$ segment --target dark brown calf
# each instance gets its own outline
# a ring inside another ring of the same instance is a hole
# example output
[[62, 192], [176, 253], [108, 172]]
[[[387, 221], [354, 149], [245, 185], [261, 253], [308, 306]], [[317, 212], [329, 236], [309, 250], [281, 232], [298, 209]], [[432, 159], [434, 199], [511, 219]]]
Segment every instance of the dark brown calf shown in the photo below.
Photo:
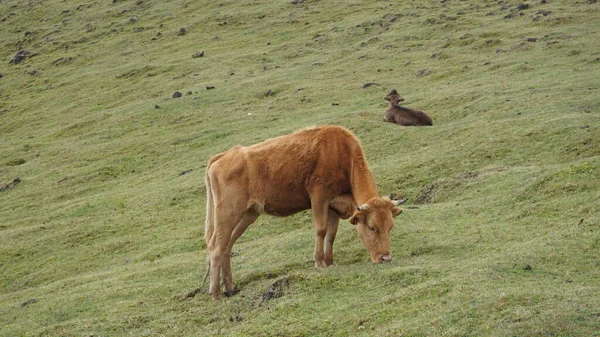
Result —
[[383, 98], [389, 102], [389, 106], [386, 110], [383, 119], [386, 122], [394, 123], [399, 125], [408, 126], [432, 126], [432, 119], [422, 111], [415, 110], [398, 105], [398, 103], [403, 102], [404, 100], [395, 89]]

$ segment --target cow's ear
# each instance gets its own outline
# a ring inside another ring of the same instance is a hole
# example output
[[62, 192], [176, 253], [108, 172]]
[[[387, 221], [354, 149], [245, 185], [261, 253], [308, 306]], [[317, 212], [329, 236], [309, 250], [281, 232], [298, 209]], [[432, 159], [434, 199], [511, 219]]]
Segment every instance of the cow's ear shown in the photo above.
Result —
[[393, 207], [391, 211], [393, 216], [397, 216], [402, 213], [402, 210], [401, 209], [397, 207]]
[[362, 211], [358, 211], [354, 213], [354, 214], [350, 219], [350, 223], [357, 226], [358, 222], [364, 222], [365, 213]]

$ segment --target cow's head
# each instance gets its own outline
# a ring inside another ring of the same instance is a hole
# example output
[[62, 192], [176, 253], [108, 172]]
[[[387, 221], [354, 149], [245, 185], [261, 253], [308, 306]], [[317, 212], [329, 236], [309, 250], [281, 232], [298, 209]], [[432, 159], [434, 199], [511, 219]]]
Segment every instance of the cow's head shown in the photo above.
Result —
[[393, 227], [393, 218], [403, 212], [398, 206], [407, 200], [391, 200], [386, 197], [381, 198], [375, 198], [357, 208], [350, 221], [356, 228], [374, 263], [389, 262], [393, 258], [390, 249], [390, 232]]
[[397, 105], [399, 103], [404, 101], [404, 98], [400, 97], [396, 89], [394, 89], [384, 97], [385, 100], [389, 102], [393, 105]]

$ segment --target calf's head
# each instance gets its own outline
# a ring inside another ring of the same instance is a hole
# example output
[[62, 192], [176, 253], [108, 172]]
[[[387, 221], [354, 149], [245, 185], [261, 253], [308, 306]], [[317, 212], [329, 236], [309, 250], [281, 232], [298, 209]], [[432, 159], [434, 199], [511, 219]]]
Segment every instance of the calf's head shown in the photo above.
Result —
[[396, 105], [399, 103], [404, 101], [404, 98], [400, 97], [400, 96], [395, 88], [383, 98], [387, 101], [390, 102], [391, 105]]
[[393, 218], [402, 212], [401, 208], [396, 207], [406, 200], [391, 200], [386, 197], [382, 198], [375, 198], [370, 200], [365, 204], [359, 206], [350, 220], [353, 225], [355, 225], [363, 243], [369, 252], [371, 259], [373, 263], [389, 262], [392, 258], [390, 247], [390, 232], [393, 227]]

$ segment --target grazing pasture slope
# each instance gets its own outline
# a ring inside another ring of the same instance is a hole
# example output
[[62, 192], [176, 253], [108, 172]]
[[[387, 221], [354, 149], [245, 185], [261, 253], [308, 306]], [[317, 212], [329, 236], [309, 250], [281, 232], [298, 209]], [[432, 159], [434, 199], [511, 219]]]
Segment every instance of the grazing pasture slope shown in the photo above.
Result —
[[[187, 1], [129, 0], [72, 2], [53, 0], [31, 1], [0, 1], [0, 321], [1, 336], [425, 336], [597, 336], [600, 329], [600, 220], [598, 204], [600, 197], [600, 4], [595, 1], [374, 1]], [[389, 236], [393, 262], [373, 265], [352, 224], [342, 219], [336, 238], [335, 267], [314, 269], [314, 234], [309, 211], [284, 218], [260, 217], [235, 244], [231, 259], [238, 294], [214, 304], [202, 283], [207, 259], [203, 233], [206, 211], [204, 178], [207, 159], [236, 145], [246, 146], [315, 125], [343, 125], [359, 137], [379, 191], [409, 199]], [[427, 128], [408, 128], [381, 121], [388, 104], [381, 99], [394, 88], [407, 99], [403, 104], [425, 111], [435, 122]]]

